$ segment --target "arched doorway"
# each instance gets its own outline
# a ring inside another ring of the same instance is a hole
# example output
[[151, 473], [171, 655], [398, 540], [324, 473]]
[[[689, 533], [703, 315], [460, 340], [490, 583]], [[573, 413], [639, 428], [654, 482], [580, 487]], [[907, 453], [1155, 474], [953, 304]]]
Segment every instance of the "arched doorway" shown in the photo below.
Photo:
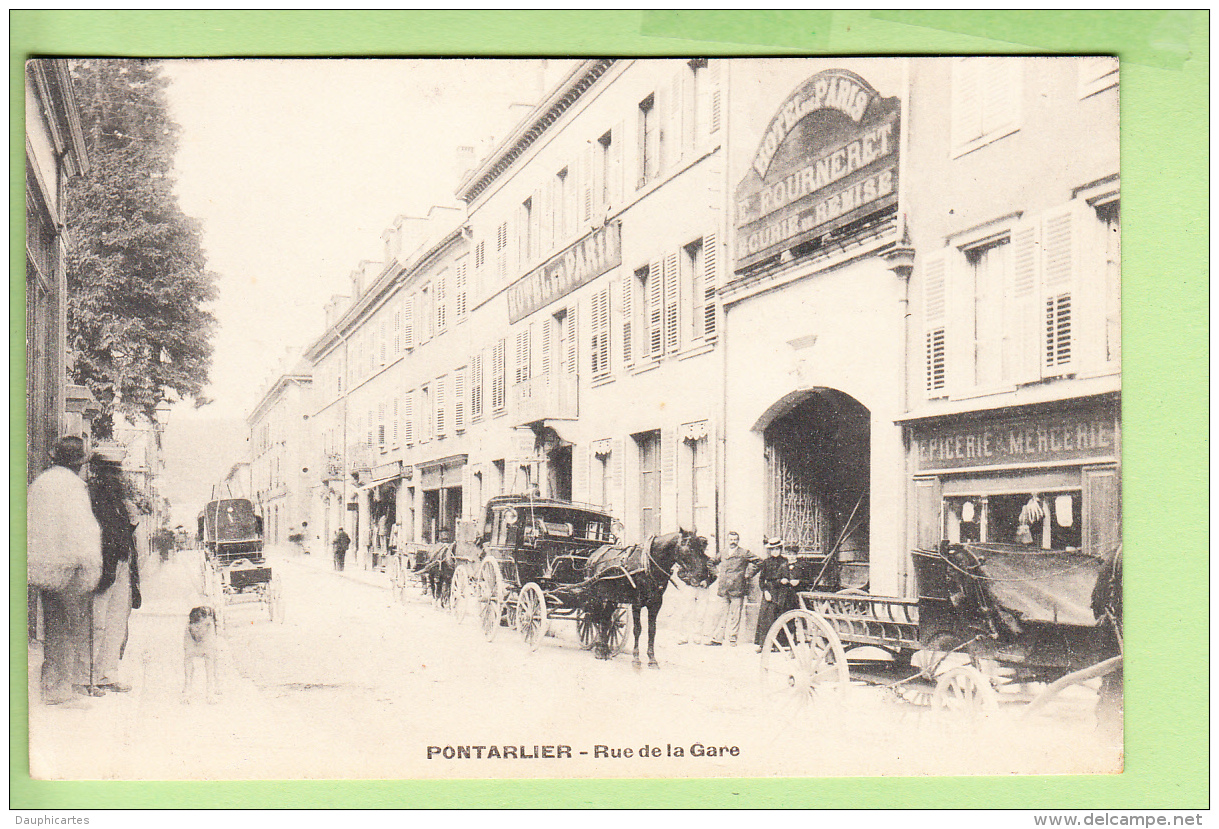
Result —
[[870, 411], [852, 396], [834, 389], [816, 389], [795, 393], [772, 407], [758, 424], [764, 435], [767, 471], [766, 533], [782, 537], [788, 549], [823, 565], [828, 556], [833, 562], [825, 568], [821, 586], [865, 586], [867, 577], [869, 522], [870, 450]]

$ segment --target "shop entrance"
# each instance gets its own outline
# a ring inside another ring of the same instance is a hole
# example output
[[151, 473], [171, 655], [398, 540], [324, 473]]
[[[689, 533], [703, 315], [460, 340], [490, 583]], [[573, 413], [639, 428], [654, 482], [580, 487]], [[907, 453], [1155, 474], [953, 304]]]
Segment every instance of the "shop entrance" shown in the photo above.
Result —
[[851, 396], [835, 389], [818, 389], [800, 393], [771, 408], [772, 418], [763, 430], [767, 465], [767, 534], [781, 537], [796, 554], [823, 561], [829, 555], [838, 566], [831, 564], [825, 571], [831, 585], [837, 579], [845, 585], [859, 585], [867, 576], [869, 516], [870, 411]]
[[462, 506], [462, 488], [457, 486], [426, 490], [423, 492], [422, 511], [423, 525], [421, 529], [424, 543], [434, 543], [446, 539], [451, 541], [456, 538], [456, 529]]

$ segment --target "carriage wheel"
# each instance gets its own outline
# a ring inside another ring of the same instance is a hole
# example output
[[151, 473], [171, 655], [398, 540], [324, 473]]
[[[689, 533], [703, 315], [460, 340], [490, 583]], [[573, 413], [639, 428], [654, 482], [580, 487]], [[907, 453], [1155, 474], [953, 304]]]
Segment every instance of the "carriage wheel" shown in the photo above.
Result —
[[577, 618], [577, 631], [580, 644], [583, 650], [589, 650], [593, 648], [597, 641], [597, 633], [596, 626], [588, 611], [583, 609], [579, 611]]
[[273, 580], [268, 584], [266, 595], [269, 615], [272, 622], [278, 622], [282, 623], [284, 620], [284, 615], [282, 589], [278, 580]]
[[973, 719], [997, 709], [998, 705], [997, 695], [989, 679], [980, 671], [971, 665], [952, 668], [939, 677], [932, 700], [933, 707], [938, 710], [953, 712]]
[[498, 561], [493, 558], [486, 558], [479, 571], [478, 584], [478, 597], [480, 605], [480, 620], [484, 636], [489, 641], [493, 640], [499, 628], [502, 617], [504, 597], [503, 582]]
[[801, 609], [784, 612], [774, 623], [766, 635], [761, 654], [761, 674], [763, 690], [772, 703], [794, 716], [807, 706], [816, 702], [841, 701], [849, 684], [849, 669], [839, 637], [827, 621], [820, 615]]
[[469, 568], [464, 564], [460, 564], [455, 568], [450, 589], [450, 607], [459, 625], [468, 614], [470, 596], [472, 589], [471, 584], [472, 580], [469, 575]]
[[535, 583], [529, 583], [523, 587], [517, 601], [517, 610], [516, 614], [517, 626], [526, 644], [532, 650], [536, 650], [549, 628], [544, 593]]
[[619, 605], [614, 611], [606, 642], [611, 657], [620, 654], [624, 649], [631, 633], [632, 618], [629, 606]]

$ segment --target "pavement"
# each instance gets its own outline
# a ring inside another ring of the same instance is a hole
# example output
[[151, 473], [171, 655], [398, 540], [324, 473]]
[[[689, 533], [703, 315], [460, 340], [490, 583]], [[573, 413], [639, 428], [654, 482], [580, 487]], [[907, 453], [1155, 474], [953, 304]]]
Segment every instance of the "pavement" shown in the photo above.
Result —
[[[843, 701], [791, 711], [776, 708], [759, 690], [759, 657], [748, 647], [676, 645], [684, 596], [667, 594], [656, 644], [661, 670], [632, 668], [629, 652], [603, 662], [580, 648], [574, 622], [558, 619], [535, 652], [507, 627], [487, 642], [473, 617], [460, 624], [415, 589], [395, 597], [387, 574], [355, 568], [334, 572], [330, 559], [281, 548], [266, 551], [285, 595], [285, 617], [272, 623], [262, 605], [230, 606], [221, 645], [219, 702], [206, 702], [200, 670], [190, 694], [183, 696], [182, 641], [188, 609], [204, 602], [198, 556], [188, 552], [149, 567], [144, 580], [145, 606], [132, 614], [130, 641], [120, 676], [134, 690], [85, 701], [86, 709], [30, 706], [30, 770], [35, 777], [54, 779], [298, 779], [361, 778], [730, 776], [1115, 772], [1121, 769], [1120, 747], [1103, 743], [1090, 718], [1091, 696], [1068, 696], [1032, 723], [1003, 714], [977, 721], [944, 720], [925, 707], [894, 703], [878, 688], [853, 683]], [[532, 746], [569, 746], [574, 757], [474, 760], [459, 756], [457, 748], [493, 745], [532, 755]], [[36, 678], [41, 656], [36, 646], [30, 650], [30, 676]], [[706, 746], [726, 747], [708, 757]]]

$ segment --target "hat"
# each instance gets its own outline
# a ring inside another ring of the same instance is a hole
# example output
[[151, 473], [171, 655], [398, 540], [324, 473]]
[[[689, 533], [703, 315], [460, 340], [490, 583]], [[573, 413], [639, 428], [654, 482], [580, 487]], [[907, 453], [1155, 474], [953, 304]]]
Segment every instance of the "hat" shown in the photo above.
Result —
[[84, 443], [82, 437], [69, 435], [62, 437], [56, 441], [51, 452], [52, 463], [57, 465], [71, 467], [78, 467], [83, 463], [85, 455], [84, 450]]
[[764, 545], [767, 549], [780, 548], [784, 545], [782, 539], [776, 536], [772, 536], [765, 539]]
[[113, 442], [102, 442], [97, 444], [91, 456], [91, 460], [95, 462], [99, 462], [119, 464], [123, 461], [126, 455], [126, 448], [120, 444]]

